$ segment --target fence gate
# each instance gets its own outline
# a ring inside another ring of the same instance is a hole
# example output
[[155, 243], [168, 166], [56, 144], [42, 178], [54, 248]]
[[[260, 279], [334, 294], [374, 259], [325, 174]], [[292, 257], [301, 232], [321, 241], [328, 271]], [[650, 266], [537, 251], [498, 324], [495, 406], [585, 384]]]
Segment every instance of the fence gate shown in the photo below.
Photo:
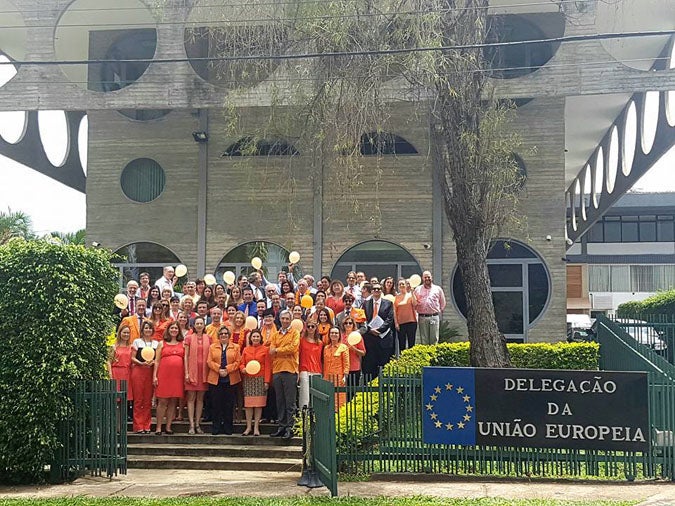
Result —
[[310, 395], [311, 403], [315, 416], [311, 424], [312, 429], [311, 440], [311, 457], [314, 462], [314, 467], [318, 473], [321, 481], [330, 491], [332, 496], [337, 496], [337, 465], [335, 419], [335, 389], [332, 383], [315, 375], [310, 377]]

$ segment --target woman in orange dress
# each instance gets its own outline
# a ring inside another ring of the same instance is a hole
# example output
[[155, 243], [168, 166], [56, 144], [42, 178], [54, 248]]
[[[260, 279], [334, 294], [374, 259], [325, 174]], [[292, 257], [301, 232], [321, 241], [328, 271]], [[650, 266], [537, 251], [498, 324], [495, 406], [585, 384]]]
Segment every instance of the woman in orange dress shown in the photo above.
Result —
[[[153, 392], [153, 381], [152, 377], [156, 350], [159, 342], [153, 339], [154, 331], [154, 324], [148, 320], [144, 320], [141, 326], [141, 336], [132, 343], [130, 382], [134, 400], [133, 419], [133, 431], [140, 433], [150, 433], [151, 419], [151, 411]], [[152, 358], [143, 358], [143, 351], [146, 347], [152, 351]]]
[[155, 434], [160, 435], [162, 431], [162, 422], [166, 414], [165, 434], [174, 434], [171, 428], [178, 402], [184, 396], [184, 383], [183, 379], [184, 357], [185, 351], [182, 343], [183, 339], [178, 322], [172, 322], [167, 326], [163, 338], [158, 347], [154, 370], [153, 381], [156, 389], [155, 396], [158, 400], [156, 417], [157, 421]]
[[122, 325], [118, 328], [116, 341], [114, 345], [111, 349], [108, 364], [108, 370], [110, 378], [116, 380], [117, 388], [118, 392], [122, 390], [122, 381], [126, 381], [127, 399], [127, 418], [131, 421], [133, 412], [132, 404], [133, 398], [133, 393], [130, 387], [129, 378], [130, 380], [131, 358], [132, 349], [130, 341], [131, 331], [129, 325]]
[[231, 331], [230, 343], [238, 345], [242, 351], [247, 344], [247, 336], [250, 331], [245, 328], [245, 324], [246, 318], [245, 314], [241, 311], [237, 311], [234, 316]]
[[299, 350], [299, 408], [301, 409], [305, 406], [309, 406], [310, 399], [310, 377], [313, 375], [322, 375], [322, 363], [323, 343], [317, 329], [317, 323], [311, 318], [307, 323], [301, 334]]
[[332, 309], [335, 315], [341, 313], [345, 308], [344, 301], [342, 300], [344, 293], [344, 286], [342, 282], [338, 280], [333, 280], [330, 285], [330, 291], [331, 295], [328, 296], [326, 300], [326, 306]]
[[150, 319], [154, 325], [154, 329], [153, 339], [160, 342], [163, 338], [166, 328], [171, 321], [166, 314], [168, 311], [168, 303], [166, 309], [161, 302], [157, 302], [153, 304]]
[[185, 348], [184, 363], [186, 399], [187, 403], [189, 424], [189, 434], [204, 433], [199, 425], [202, 415], [204, 399], [204, 395], [208, 388], [207, 378], [208, 374], [207, 360], [209, 355], [210, 337], [204, 332], [205, 326], [204, 318], [197, 316], [194, 321], [194, 328], [185, 339], [183, 344]]
[[[253, 431], [254, 436], [260, 436], [259, 426], [262, 412], [267, 402], [267, 392], [272, 378], [271, 367], [271, 360], [268, 347], [262, 344], [262, 333], [257, 329], [253, 329], [249, 335], [249, 345], [243, 351], [240, 368], [243, 380], [243, 391], [246, 422], [246, 428], [242, 435], [247, 436]], [[260, 370], [256, 373], [249, 376], [245, 365], [254, 360], [260, 364]]]
[[322, 308], [317, 311], [311, 318], [317, 322], [317, 331], [323, 344], [325, 345], [329, 344], [329, 332], [332, 326], [331, 322], [331, 318], [328, 309]]
[[[337, 387], [344, 387], [346, 384], [346, 380], [349, 373], [349, 350], [347, 346], [341, 343], [341, 337], [340, 330], [336, 327], [332, 327], [329, 332], [329, 344], [324, 347], [323, 357], [324, 361], [323, 368], [323, 378], [331, 382]], [[346, 393], [342, 392], [335, 395], [335, 406], [336, 412], [346, 401]]]
[[[349, 352], [350, 368], [347, 383], [350, 387], [353, 387], [360, 384], [361, 368], [361, 359], [365, 356], [366, 352], [365, 345], [362, 338], [356, 345], [349, 344], [348, 337], [352, 332], [360, 330], [353, 317], [349, 316], [343, 320], [341, 332], [342, 334], [342, 343], [349, 347]], [[353, 391], [349, 391], [348, 399], [353, 395]]]

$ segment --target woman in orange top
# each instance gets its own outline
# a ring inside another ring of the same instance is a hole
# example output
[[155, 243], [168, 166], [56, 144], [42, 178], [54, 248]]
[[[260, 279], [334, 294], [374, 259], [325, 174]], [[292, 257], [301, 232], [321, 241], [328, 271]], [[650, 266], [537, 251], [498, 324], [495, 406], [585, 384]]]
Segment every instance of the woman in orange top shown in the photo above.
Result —
[[401, 278], [398, 283], [399, 293], [396, 297], [394, 303], [394, 317], [395, 327], [398, 334], [399, 344], [399, 350], [401, 351], [414, 346], [415, 342], [417, 327], [417, 315], [415, 309], [417, 302], [413, 291], [408, 289], [407, 281]]
[[[323, 374], [323, 378], [331, 382], [338, 387], [344, 387], [349, 373], [349, 351], [348, 347], [340, 342], [341, 338], [340, 331], [337, 327], [332, 327], [329, 332], [330, 343], [324, 347], [323, 357], [324, 359]], [[338, 410], [346, 401], [346, 393], [337, 393], [335, 397], [335, 409]]]
[[317, 311], [311, 318], [316, 319], [317, 325], [317, 331], [323, 344], [325, 345], [329, 344], [329, 332], [332, 326], [331, 321], [331, 317], [329, 312], [327, 308], [322, 308]]
[[239, 346], [242, 351], [247, 344], [247, 336], [250, 331], [245, 328], [245, 324], [246, 318], [245, 314], [241, 311], [237, 311], [234, 316], [234, 317], [231, 329], [231, 333], [230, 342]]
[[344, 311], [344, 302], [342, 298], [344, 294], [344, 286], [341, 281], [337, 280], [333, 280], [330, 285], [330, 291], [331, 295], [327, 297], [326, 302], [326, 306], [332, 309], [336, 315]]
[[[257, 329], [253, 329], [249, 335], [250, 345], [245, 348], [242, 355], [240, 370], [243, 378], [243, 390], [246, 421], [246, 428], [242, 435], [247, 436], [251, 433], [253, 421], [253, 436], [260, 436], [259, 426], [262, 412], [267, 403], [267, 392], [272, 378], [271, 367], [271, 360], [268, 347], [262, 344], [262, 333]], [[249, 375], [246, 370], [246, 365], [255, 359], [260, 365], [260, 370], [255, 374]]]
[[209, 349], [208, 362], [208, 379], [211, 404], [212, 426], [212, 435], [220, 434], [231, 435], [233, 431], [233, 410], [237, 386], [241, 382], [240, 369], [241, 358], [239, 346], [230, 342], [230, 330], [225, 325], [218, 330], [219, 342], [212, 344]]
[[306, 325], [301, 334], [299, 350], [299, 408], [309, 405], [310, 375], [322, 375], [322, 358], [323, 344], [321, 337], [317, 331], [317, 323], [313, 320], [309, 320]]
[[154, 329], [153, 340], [161, 342], [163, 338], [166, 329], [171, 321], [166, 315], [167, 310], [160, 301], [153, 304], [150, 319], [154, 325]]
[[204, 332], [205, 326], [203, 317], [197, 316], [194, 321], [194, 328], [184, 340], [185, 389], [187, 401], [189, 424], [188, 434], [203, 433], [199, 425], [202, 414], [204, 398], [205, 393], [208, 389], [207, 375], [208, 371], [207, 361], [210, 344], [210, 337]]

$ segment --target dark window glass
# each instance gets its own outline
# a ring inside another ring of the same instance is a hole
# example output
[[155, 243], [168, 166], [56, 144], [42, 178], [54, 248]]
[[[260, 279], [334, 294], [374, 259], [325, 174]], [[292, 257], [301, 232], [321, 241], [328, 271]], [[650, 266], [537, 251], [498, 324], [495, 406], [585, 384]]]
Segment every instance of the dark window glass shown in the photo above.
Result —
[[657, 240], [663, 242], [675, 242], [675, 234], [673, 224], [673, 216], [659, 216], [657, 224]]
[[518, 264], [490, 264], [488, 267], [490, 278], [491, 287], [522, 287], [522, 265]]
[[656, 222], [653, 221], [649, 222], [640, 221], [639, 228], [639, 234], [641, 242], [652, 242], [656, 241], [657, 234], [656, 231]]
[[360, 151], [362, 155], [390, 155], [417, 154], [418, 152], [414, 146], [406, 140], [398, 135], [387, 133], [370, 132], [362, 135], [360, 142]]
[[135, 202], [144, 203], [150, 202], [160, 196], [164, 189], [166, 179], [164, 171], [160, 165], [156, 161], [146, 158], [142, 158], [131, 161], [122, 172], [120, 182], [123, 193], [131, 200]]
[[542, 313], [547, 301], [549, 289], [549, 283], [547, 274], [543, 265], [539, 264], [530, 264], [528, 267], [528, 286], [529, 308], [529, 323], [532, 323]]
[[621, 222], [617, 220], [611, 219], [613, 220], [605, 219], [604, 226], [604, 242], [621, 242]]
[[529, 249], [517, 243], [500, 240], [494, 243], [488, 254], [488, 259], [511, 258], [536, 258], [536, 255]]
[[330, 277], [338, 279], [344, 282], [346, 273], [355, 267], [357, 271], [364, 271], [368, 278], [375, 276], [379, 278], [391, 276], [397, 279], [399, 271], [401, 276], [408, 277], [414, 274], [421, 274], [422, 269], [415, 257], [399, 245], [385, 241], [374, 240], [359, 244], [346, 251], [338, 260], [334, 266]]
[[638, 242], [639, 238], [638, 233], [638, 225], [637, 221], [623, 221], [621, 225], [621, 242]]
[[604, 235], [603, 231], [604, 229], [602, 220], [592, 226], [588, 234], [588, 242], [593, 243], [599, 243], [604, 242]]
[[230, 156], [288, 156], [299, 155], [299, 151], [291, 144], [287, 141], [282, 139], [257, 139], [249, 136], [240, 139], [229, 147], [222, 153], [221, 157]]
[[492, 292], [493, 300], [495, 308], [495, 312], [499, 330], [505, 334], [524, 334], [523, 317], [523, 292]]
[[[273, 243], [261, 241], [255, 241], [242, 244], [234, 248], [223, 257], [219, 264], [215, 275], [218, 282], [222, 282], [222, 277], [225, 271], [233, 271], [237, 275], [243, 274], [249, 275], [255, 270], [250, 264], [252, 257], [259, 257], [263, 263], [262, 269], [265, 274], [272, 282], [276, 282], [277, 275], [279, 271], [287, 269], [289, 251]], [[301, 266], [296, 266], [294, 272], [297, 280], [301, 275]]]

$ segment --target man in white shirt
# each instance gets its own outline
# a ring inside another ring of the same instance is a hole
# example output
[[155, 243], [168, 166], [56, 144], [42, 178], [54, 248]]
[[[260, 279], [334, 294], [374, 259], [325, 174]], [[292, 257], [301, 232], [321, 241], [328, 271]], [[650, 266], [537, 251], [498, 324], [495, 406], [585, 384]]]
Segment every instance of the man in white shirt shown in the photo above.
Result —
[[416, 310], [418, 314], [418, 328], [421, 344], [437, 344], [439, 339], [440, 316], [446, 305], [446, 300], [443, 290], [440, 286], [433, 284], [433, 279], [430, 271], [424, 271], [422, 275], [423, 284], [416, 288], [414, 292], [417, 302]]
[[173, 291], [174, 281], [174, 276], [175, 272], [173, 266], [165, 266], [163, 270], [163, 276], [158, 279], [154, 284], [160, 289], [160, 295], [165, 288], [171, 290], [171, 294], [174, 295], [174, 289]]

